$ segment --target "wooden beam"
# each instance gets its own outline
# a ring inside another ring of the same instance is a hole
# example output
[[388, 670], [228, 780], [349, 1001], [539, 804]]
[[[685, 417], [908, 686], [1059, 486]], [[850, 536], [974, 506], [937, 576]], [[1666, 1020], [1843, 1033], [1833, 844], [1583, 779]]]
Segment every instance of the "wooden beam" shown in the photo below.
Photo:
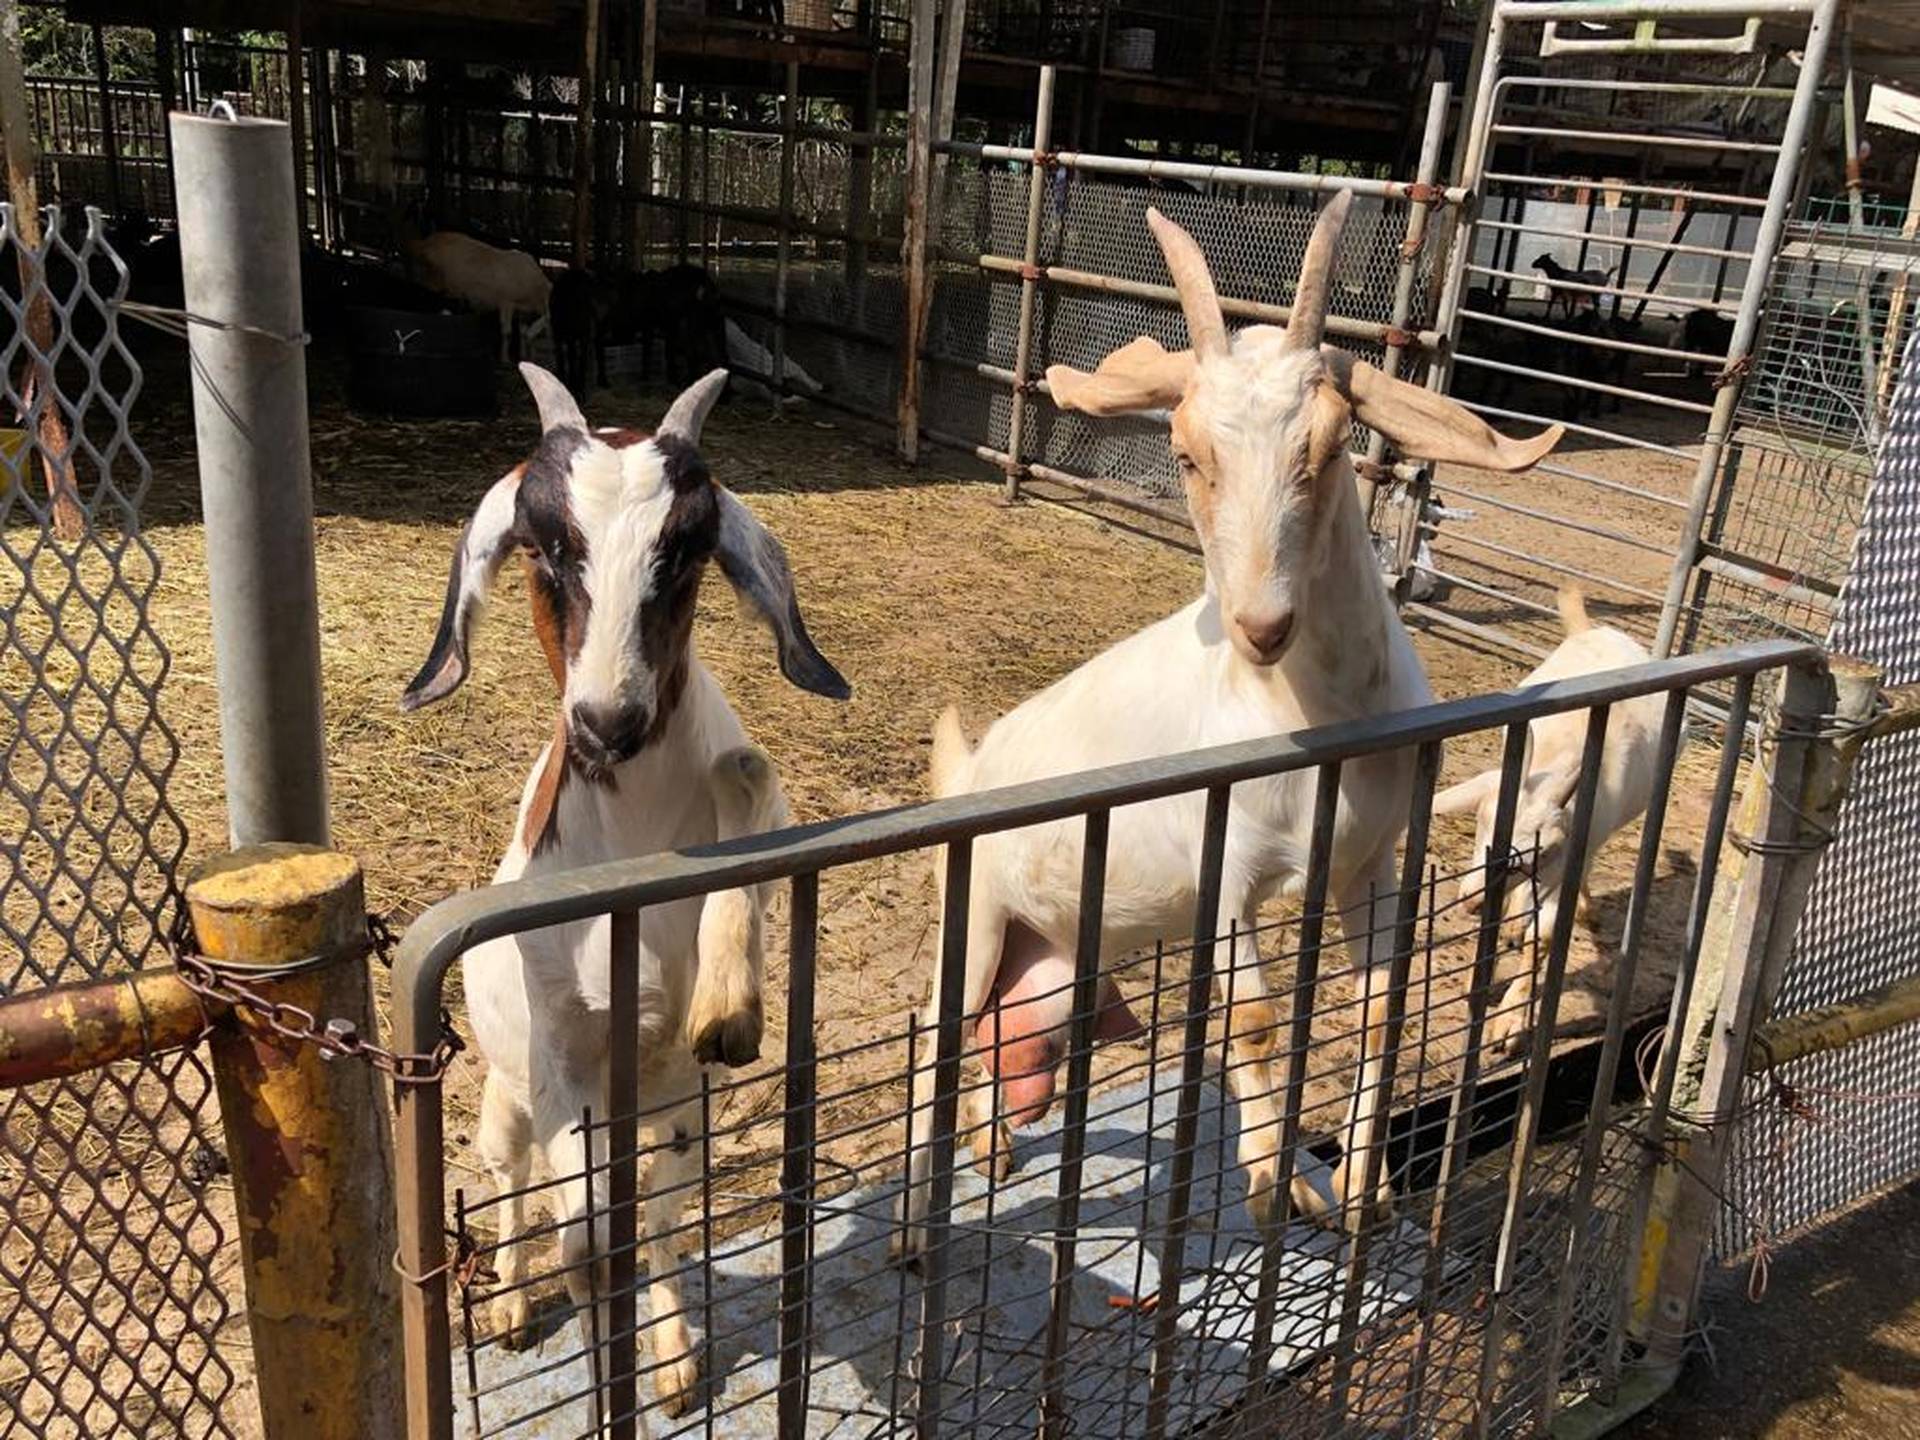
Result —
[[110, 67], [105, 48], [103, 28], [97, 21], [91, 27], [92, 49], [101, 115], [101, 141], [107, 168], [108, 189], [111, 211], [117, 215], [123, 212], [119, 148], [112, 101]]
[[[23, 295], [36, 268], [27, 251], [37, 251], [42, 241], [37, 184], [37, 156], [30, 98], [24, 76], [19, 0], [0, 0], [0, 144], [4, 145], [9, 197], [13, 207], [16, 251]], [[77, 542], [85, 533], [85, 521], [71, 462], [72, 441], [60, 404], [51, 363], [23, 355], [20, 375], [6, 378], [6, 384], [30, 411], [37, 406], [36, 431], [44, 480], [53, 505], [53, 530], [59, 540]], [[53, 347], [52, 314], [43, 284], [28, 307], [26, 330], [30, 346], [46, 357]]]
[[573, 172], [574, 204], [571, 258], [574, 266], [585, 269], [589, 264], [593, 217], [591, 197], [595, 114], [600, 34], [603, 22], [603, 0], [587, 0], [583, 24]]
[[919, 435], [920, 356], [927, 276], [928, 219], [927, 208], [931, 185], [932, 114], [937, 86], [935, 71], [935, 28], [936, 0], [913, 0], [909, 45], [910, 61], [907, 124], [907, 164], [902, 262], [905, 285], [900, 388], [896, 410], [896, 452], [907, 463], [917, 462]]

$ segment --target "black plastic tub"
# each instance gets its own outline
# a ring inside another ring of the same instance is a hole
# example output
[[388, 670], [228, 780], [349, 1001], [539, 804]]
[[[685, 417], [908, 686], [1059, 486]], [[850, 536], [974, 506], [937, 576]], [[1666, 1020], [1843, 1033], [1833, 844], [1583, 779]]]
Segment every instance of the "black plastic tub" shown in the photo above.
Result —
[[499, 333], [497, 315], [471, 312], [438, 314], [352, 305], [346, 310], [347, 338], [350, 357], [349, 401], [357, 411], [388, 416], [428, 418], [491, 416], [497, 414], [496, 373]]

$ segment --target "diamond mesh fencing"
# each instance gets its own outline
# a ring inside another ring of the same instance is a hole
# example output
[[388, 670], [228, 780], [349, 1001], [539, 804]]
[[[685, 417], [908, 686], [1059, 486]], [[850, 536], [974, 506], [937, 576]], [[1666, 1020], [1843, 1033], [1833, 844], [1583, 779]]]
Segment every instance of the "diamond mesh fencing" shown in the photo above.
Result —
[[[0, 993], [14, 994], [126, 972], [161, 960], [187, 833], [166, 792], [179, 751], [157, 705], [169, 658], [147, 615], [159, 579], [156, 555], [141, 536], [140, 506], [151, 472], [128, 426], [142, 373], [117, 331], [128, 272], [106, 245], [98, 212], [70, 232], [57, 209], [46, 211], [42, 244], [29, 244], [11, 207], [0, 205], [0, 374], [10, 429], [0, 429], [0, 874]], [[236, 1369], [223, 1350], [232, 1313], [217, 1276], [231, 1208], [208, 1183], [223, 1169], [211, 1075], [195, 1050], [0, 1093], [0, 1434], [37, 1436], [228, 1435]]]
[[[1920, 1064], [1920, 1025], [1910, 1025], [1784, 1066], [1772, 1078], [1790, 1088], [1793, 1104], [1758, 1103], [1779, 1097], [1756, 1085], [1729, 1170], [1729, 1199], [1719, 1239], [1723, 1253], [1738, 1253], [1920, 1170], [1920, 1113], [1911, 1101]], [[1874, 987], [1920, 974], [1920, 889], [1914, 835], [1920, 832], [1920, 737], [1905, 733], [1873, 740], [1860, 754], [1839, 834], [1823, 859], [1802, 917], [1775, 1014], [1792, 1014], [1853, 999]], [[1920, 599], [1912, 581], [1920, 551], [1920, 349], [1909, 343], [1851, 565], [1835, 614], [1830, 646], [1882, 667], [1887, 685], [1920, 682]]]

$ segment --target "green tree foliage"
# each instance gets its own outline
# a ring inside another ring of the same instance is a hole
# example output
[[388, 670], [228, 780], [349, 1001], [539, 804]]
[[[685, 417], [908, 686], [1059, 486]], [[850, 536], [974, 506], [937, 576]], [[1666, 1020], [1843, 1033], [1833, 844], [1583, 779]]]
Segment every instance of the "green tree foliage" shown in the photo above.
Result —
[[[78, 77], [92, 77], [95, 68], [90, 25], [68, 21], [60, 10], [45, 6], [22, 6], [21, 23], [24, 64], [28, 75]], [[111, 78], [152, 82], [156, 74], [153, 31], [139, 27], [107, 26], [102, 36]]]

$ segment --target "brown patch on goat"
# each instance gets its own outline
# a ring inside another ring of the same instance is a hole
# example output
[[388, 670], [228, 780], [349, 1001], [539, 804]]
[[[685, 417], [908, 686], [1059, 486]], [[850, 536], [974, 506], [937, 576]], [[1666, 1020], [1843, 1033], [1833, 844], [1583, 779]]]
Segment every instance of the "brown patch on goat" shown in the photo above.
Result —
[[520, 839], [529, 855], [536, 855], [558, 839], [557, 802], [568, 773], [568, 742], [566, 716], [563, 710], [556, 715], [555, 732], [547, 748], [525, 814]]
[[554, 589], [542, 574], [538, 565], [528, 556], [525, 565], [534, 630], [557, 688], [564, 691], [568, 650], [565, 643], [565, 627], [560, 604], [556, 602]]
[[1315, 387], [1307, 459], [1307, 479], [1317, 477], [1328, 465], [1345, 452], [1347, 439], [1351, 429], [1352, 411], [1350, 404], [1333, 385], [1323, 382]]

